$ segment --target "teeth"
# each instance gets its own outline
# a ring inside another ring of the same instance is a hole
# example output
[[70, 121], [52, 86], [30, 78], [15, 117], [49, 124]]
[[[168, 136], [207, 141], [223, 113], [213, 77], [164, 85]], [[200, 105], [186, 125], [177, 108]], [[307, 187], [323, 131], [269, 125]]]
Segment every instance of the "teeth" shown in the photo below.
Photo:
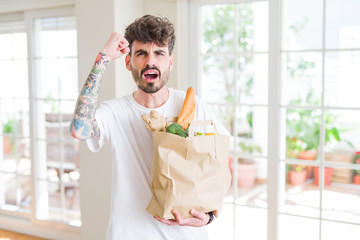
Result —
[[158, 72], [155, 70], [148, 70], [148, 72], [147, 70], [145, 74], [154, 74], [158, 75]]

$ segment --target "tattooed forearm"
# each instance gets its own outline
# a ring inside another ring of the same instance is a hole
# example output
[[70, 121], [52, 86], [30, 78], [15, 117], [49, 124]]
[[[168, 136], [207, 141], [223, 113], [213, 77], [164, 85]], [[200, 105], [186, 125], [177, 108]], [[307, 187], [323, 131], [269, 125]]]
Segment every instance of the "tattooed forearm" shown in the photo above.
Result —
[[94, 65], [82, 89], [78, 98], [74, 113], [74, 116], [70, 126], [70, 130], [72, 135], [76, 138], [81, 139], [86, 139], [92, 137], [99, 136], [100, 132], [96, 120], [94, 119], [96, 106], [102, 77], [109, 63], [109, 60], [105, 54], [99, 53], [97, 57]]

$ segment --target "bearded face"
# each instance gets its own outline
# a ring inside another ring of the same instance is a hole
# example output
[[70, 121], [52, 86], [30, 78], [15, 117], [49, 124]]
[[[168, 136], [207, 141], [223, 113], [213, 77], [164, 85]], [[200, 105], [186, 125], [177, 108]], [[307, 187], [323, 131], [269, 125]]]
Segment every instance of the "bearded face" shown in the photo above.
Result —
[[169, 78], [170, 71], [172, 70], [173, 62], [173, 55], [169, 56], [168, 50], [167, 46], [160, 47], [154, 43], [145, 43], [134, 41], [132, 47], [132, 54], [126, 56], [126, 63], [127, 69], [131, 71], [135, 82], [139, 89], [147, 93], [155, 93], [159, 90], [164, 86], [165, 86]]

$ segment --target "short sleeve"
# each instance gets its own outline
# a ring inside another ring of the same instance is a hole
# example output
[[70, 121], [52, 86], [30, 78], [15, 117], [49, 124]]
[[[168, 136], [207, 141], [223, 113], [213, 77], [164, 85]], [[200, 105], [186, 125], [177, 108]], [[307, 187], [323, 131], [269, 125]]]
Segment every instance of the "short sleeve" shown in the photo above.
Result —
[[113, 116], [112, 111], [108, 104], [105, 102], [99, 106], [95, 113], [95, 118], [97, 122], [100, 131], [100, 135], [101, 136], [88, 139], [87, 140], [87, 144], [90, 151], [94, 152], [98, 152], [104, 144], [106, 142], [108, 142], [109, 138], [109, 130], [108, 132], [109, 127], [113, 121]]

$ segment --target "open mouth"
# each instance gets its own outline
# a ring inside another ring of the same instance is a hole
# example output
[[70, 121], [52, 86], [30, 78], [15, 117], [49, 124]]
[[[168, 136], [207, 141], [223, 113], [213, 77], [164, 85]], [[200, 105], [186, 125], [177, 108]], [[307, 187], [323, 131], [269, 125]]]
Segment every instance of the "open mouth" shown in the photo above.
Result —
[[158, 78], [159, 75], [157, 71], [151, 70], [147, 71], [143, 74], [143, 75], [145, 79], [150, 81]]

